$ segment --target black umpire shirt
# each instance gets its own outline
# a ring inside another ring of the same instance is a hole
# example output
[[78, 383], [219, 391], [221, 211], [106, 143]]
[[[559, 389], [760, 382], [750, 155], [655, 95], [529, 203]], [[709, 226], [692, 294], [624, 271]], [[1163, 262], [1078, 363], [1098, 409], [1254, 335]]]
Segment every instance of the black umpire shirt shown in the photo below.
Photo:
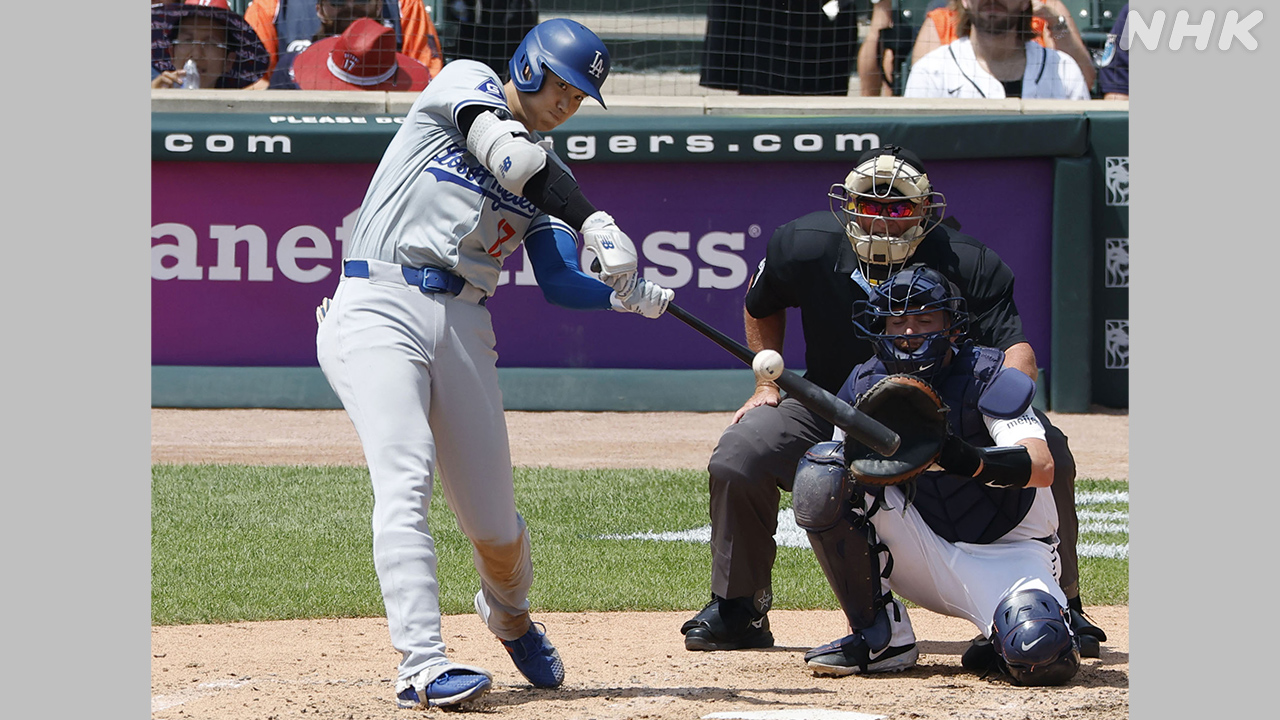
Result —
[[[867, 299], [867, 294], [852, 276], [857, 267], [857, 258], [841, 224], [831, 211], [815, 211], [777, 228], [768, 243], [765, 256], [750, 283], [745, 300], [746, 311], [756, 318], [769, 317], [792, 306], [800, 308], [805, 346], [805, 377], [834, 394], [838, 392], [853, 368], [873, 355], [870, 343], [856, 336], [852, 320], [853, 302]], [[1004, 350], [1026, 340], [1013, 296], [1014, 274], [995, 252], [973, 238], [940, 224], [928, 233], [908, 262], [934, 267], [958, 286], [966, 301], [970, 317], [969, 337], [981, 344]]]

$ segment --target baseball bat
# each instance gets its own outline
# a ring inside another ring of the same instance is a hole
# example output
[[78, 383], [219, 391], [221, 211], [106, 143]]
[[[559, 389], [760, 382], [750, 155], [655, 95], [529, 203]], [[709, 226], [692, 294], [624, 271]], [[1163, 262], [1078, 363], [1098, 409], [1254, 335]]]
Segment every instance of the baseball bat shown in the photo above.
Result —
[[[886, 457], [896, 452], [900, 444], [900, 437], [884, 425], [810, 381], [785, 368], [775, 382], [792, 397], [858, 441]], [[666, 311], [717, 344], [748, 365], [752, 364], [755, 353], [674, 303], [669, 303]]]
[[[820, 387], [788, 369], [784, 369], [782, 373], [775, 381], [779, 387], [807, 407], [855, 439], [885, 457], [890, 456], [898, 450], [900, 443], [899, 435], [874, 419]], [[671, 301], [666, 311], [723, 348], [749, 366], [753, 364], [755, 354], [749, 349], [677, 305]], [[594, 258], [591, 265], [592, 272], [600, 273], [601, 268], [599, 258]]]

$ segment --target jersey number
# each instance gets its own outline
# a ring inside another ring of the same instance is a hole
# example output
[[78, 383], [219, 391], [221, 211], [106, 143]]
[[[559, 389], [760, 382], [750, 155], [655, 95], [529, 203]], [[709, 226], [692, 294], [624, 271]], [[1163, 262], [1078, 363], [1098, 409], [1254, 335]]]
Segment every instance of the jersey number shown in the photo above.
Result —
[[500, 231], [504, 233], [487, 251], [490, 256], [497, 258], [501, 256], [500, 246], [514, 235], [515, 230], [505, 219], [501, 219], [498, 226]]

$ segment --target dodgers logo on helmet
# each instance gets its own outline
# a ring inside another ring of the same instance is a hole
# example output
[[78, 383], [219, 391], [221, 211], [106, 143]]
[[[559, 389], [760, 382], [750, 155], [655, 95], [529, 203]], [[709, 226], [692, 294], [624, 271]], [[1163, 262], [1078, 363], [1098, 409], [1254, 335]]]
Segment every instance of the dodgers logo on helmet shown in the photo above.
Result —
[[600, 78], [606, 71], [605, 61], [602, 52], [597, 50], [594, 58], [590, 64], [589, 68], [589, 72], [593, 77]]
[[536, 25], [525, 37], [510, 60], [509, 75], [516, 88], [523, 92], [537, 92], [542, 86], [546, 71], [550, 70], [566, 82], [605, 106], [600, 89], [608, 75], [611, 62], [609, 52], [601, 39], [592, 31], [580, 23], [564, 18], [555, 18]]

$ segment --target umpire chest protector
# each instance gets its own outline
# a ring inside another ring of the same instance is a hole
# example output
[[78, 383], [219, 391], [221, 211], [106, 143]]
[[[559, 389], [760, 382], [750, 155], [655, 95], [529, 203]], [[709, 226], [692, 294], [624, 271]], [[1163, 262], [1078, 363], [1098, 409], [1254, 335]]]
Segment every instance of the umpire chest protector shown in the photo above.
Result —
[[[916, 481], [916, 492], [912, 504], [930, 527], [948, 542], [990, 543], [1000, 538], [1019, 524], [1034, 502], [1036, 490], [1032, 488], [991, 488], [975, 480], [935, 469], [924, 472]], [[975, 446], [989, 448], [993, 443], [978, 404], [1002, 367], [1005, 353], [994, 348], [980, 347], [966, 341], [952, 357], [952, 361], [933, 378], [933, 385], [949, 408], [948, 424], [955, 435]], [[859, 397], [888, 373], [878, 358], [857, 367], [853, 385], [854, 397]]]

